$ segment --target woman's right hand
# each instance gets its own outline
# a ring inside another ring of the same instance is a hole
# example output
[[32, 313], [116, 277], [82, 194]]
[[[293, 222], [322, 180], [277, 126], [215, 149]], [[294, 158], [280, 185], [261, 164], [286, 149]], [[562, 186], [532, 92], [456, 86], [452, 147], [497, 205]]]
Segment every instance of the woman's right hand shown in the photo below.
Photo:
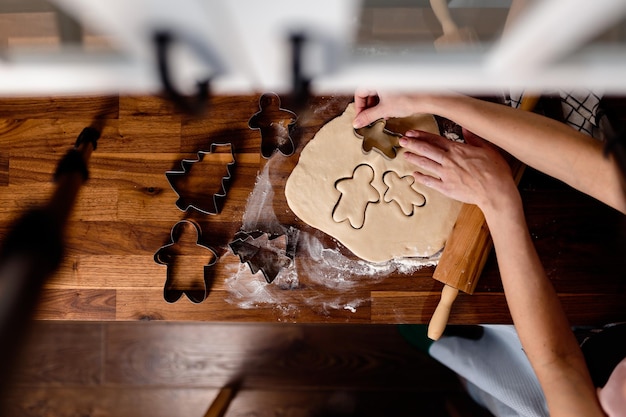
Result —
[[497, 149], [483, 139], [464, 129], [465, 143], [459, 143], [429, 132], [417, 131], [409, 131], [400, 141], [401, 146], [408, 151], [403, 156], [411, 163], [423, 170], [414, 172], [415, 179], [418, 183], [436, 190], [449, 197], [466, 203], [478, 205], [488, 219], [490, 215], [498, 216], [510, 209], [521, 207], [521, 200], [509, 166]]

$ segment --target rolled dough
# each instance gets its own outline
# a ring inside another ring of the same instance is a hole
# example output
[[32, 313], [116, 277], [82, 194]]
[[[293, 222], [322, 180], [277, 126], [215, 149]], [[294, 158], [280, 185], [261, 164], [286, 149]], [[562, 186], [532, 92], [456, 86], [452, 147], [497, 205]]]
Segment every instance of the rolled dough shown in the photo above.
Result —
[[[390, 184], [402, 184], [397, 181], [384, 181], [384, 175], [393, 172], [399, 179], [410, 175], [417, 169], [403, 158], [404, 149], [400, 149], [395, 159], [388, 159], [375, 150], [368, 153], [362, 152], [362, 140], [354, 135], [352, 124], [355, 114], [353, 104], [349, 104], [344, 113], [323, 126], [301, 152], [299, 161], [287, 180], [285, 192], [289, 207], [302, 221], [336, 238], [357, 256], [371, 262], [384, 262], [395, 258], [416, 257], [431, 257], [442, 249], [455, 223], [461, 204], [417, 183], [409, 184], [413, 192], [406, 199], [389, 197], [398, 194], [400, 190], [392, 190]], [[368, 189], [374, 188], [379, 194], [377, 201], [364, 204], [363, 193], [341, 193], [347, 187], [337, 186], [352, 178], [356, 168], [364, 164], [372, 168], [374, 174], [371, 182], [363, 185]], [[363, 227], [355, 228], [348, 219], [337, 221], [338, 217], [333, 217], [333, 211], [340, 200], [342, 207], [365, 208]], [[435, 119], [431, 114], [410, 117], [410, 128], [439, 133]], [[415, 201], [412, 211], [406, 207], [406, 200]]]

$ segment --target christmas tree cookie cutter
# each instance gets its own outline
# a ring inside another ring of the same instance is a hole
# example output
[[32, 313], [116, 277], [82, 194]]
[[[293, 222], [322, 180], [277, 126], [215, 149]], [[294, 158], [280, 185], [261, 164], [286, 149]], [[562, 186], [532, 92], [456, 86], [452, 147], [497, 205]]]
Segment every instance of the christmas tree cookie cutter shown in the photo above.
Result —
[[197, 159], [183, 159], [181, 163], [182, 171], [167, 171], [166, 176], [173, 190], [179, 197], [175, 204], [179, 209], [186, 212], [190, 207], [204, 214], [217, 214], [221, 212], [226, 196], [231, 184], [234, 166], [236, 165], [234, 150], [231, 143], [215, 143], [210, 145], [210, 151], [197, 151]]
[[268, 284], [272, 283], [276, 278], [282, 269], [287, 268], [293, 263], [295, 256], [297, 237], [298, 233], [297, 229], [291, 228], [285, 234], [273, 235], [259, 231], [252, 232], [240, 231], [236, 233], [232, 242], [228, 244], [234, 254], [238, 255], [241, 263], [247, 263], [253, 275], [261, 271], [265, 279]]

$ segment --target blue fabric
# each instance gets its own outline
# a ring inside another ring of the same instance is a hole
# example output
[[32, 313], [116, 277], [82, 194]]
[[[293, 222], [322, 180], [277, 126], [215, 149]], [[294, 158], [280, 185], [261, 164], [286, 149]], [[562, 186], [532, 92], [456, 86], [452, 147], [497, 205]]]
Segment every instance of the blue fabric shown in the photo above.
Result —
[[543, 392], [522, 347], [513, 325], [485, 325], [483, 337], [478, 340], [473, 340], [456, 337], [444, 337], [433, 343], [429, 351], [430, 355], [459, 375], [465, 382], [470, 395], [497, 417], [511, 417], [515, 416], [534, 417], [549, 416]]

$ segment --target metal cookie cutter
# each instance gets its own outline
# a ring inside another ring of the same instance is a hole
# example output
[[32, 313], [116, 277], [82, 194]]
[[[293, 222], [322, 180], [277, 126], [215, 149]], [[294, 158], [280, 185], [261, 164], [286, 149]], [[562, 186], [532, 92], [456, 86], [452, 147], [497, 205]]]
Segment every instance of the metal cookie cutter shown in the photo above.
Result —
[[218, 258], [216, 252], [210, 247], [200, 243], [201, 239], [201, 229], [197, 223], [187, 220], [181, 220], [172, 227], [171, 234], [171, 243], [160, 248], [154, 255], [155, 262], [167, 266], [167, 276], [164, 288], [164, 299], [170, 303], [177, 302], [184, 293], [193, 303], [199, 303], [205, 300], [209, 292], [211, 277], [208, 270], [216, 263]]
[[248, 124], [251, 129], [260, 130], [261, 134], [261, 153], [264, 158], [270, 158], [273, 154], [277, 150], [287, 157], [294, 153], [295, 149], [293, 141], [290, 135], [290, 130], [297, 121], [297, 115], [290, 111], [280, 107], [281, 101], [278, 95], [274, 93], [267, 93], [262, 95], [259, 101], [259, 112], [255, 113], [249, 120]]
[[354, 132], [357, 137], [363, 140], [362, 148], [365, 153], [369, 153], [373, 149], [375, 149], [383, 155], [390, 159], [394, 159], [397, 154], [397, 150], [400, 146], [399, 143], [399, 139], [402, 135], [391, 131], [385, 128], [386, 124], [386, 119], [380, 119], [367, 126], [359, 128], [355, 128]]
[[240, 231], [234, 236], [234, 240], [228, 245], [234, 253], [239, 256], [241, 263], [247, 263], [252, 273], [255, 274], [259, 271], [261, 271], [267, 283], [272, 283], [282, 269], [290, 266], [294, 260], [298, 230], [291, 227], [285, 234], [277, 235], [271, 235], [262, 231], [250, 232]]
[[167, 171], [166, 176], [172, 188], [179, 198], [176, 202], [177, 207], [183, 211], [193, 208], [205, 214], [218, 214], [222, 209], [232, 178], [232, 172], [235, 162], [234, 150], [231, 143], [211, 144], [209, 151], [199, 151], [197, 160], [185, 159], [181, 161], [182, 171]]

